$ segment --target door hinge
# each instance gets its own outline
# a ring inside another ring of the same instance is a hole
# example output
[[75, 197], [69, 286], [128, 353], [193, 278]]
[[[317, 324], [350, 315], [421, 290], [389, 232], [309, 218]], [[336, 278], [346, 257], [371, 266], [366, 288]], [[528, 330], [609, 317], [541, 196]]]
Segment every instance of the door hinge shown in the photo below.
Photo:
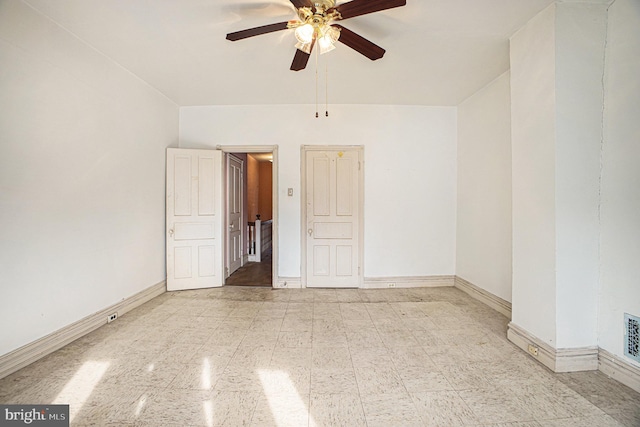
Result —
[[361, 163], [359, 160], [358, 165], [358, 170], [361, 170]]

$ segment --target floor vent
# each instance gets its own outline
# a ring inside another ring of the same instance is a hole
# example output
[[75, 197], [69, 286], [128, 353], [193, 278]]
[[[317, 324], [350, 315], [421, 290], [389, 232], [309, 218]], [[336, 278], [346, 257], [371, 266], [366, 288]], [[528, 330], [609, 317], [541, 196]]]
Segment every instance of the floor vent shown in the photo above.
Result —
[[640, 363], [640, 318], [625, 313], [625, 347], [624, 354], [634, 360]]

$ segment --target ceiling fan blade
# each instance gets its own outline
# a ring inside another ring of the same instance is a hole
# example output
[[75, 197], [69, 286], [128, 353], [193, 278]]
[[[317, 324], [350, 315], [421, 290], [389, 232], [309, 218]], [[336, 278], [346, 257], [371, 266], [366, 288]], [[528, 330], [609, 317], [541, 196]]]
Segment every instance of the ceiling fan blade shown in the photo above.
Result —
[[338, 41], [346, 45], [372, 60], [376, 60], [382, 58], [386, 51], [382, 48], [352, 31], [340, 25], [331, 25], [340, 29], [340, 36]]
[[231, 41], [235, 41], [259, 35], [266, 34], [272, 32], [283, 30], [288, 28], [288, 21], [276, 23], [248, 29], [227, 34], [226, 39]]
[[312, 7], [313, 5], [314, 4], [310, 1], [312, 0], [290, 0], [296, 9], [299, 9], [303, 7]]
[[406, 0], [353, 0], [346, 3], [343, 3], [327, 11], [329, 13], [336, 10], [340, 13], [342, 19], [346, 19], [375, 12], [406, 5]]
[[[305, 69], [307, 64], [310, 57], [310, 53], [308, 53], [304, 52], [297, 48], [295, 53], [293, 61], [291, 65], [290, 70], [295, 71], [299, 71]], [[315, 39], [314, 39], [310, 48], [310, 52], [312, 51], [315, 44]]]

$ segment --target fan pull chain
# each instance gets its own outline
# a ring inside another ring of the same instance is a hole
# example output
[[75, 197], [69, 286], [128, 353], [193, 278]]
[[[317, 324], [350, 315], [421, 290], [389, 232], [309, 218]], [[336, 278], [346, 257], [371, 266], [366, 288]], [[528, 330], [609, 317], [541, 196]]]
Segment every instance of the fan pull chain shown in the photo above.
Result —
[[326, 65], [325, 72], [325, 116], [329, 118], [328, 105], [328, 63], [329, 61], [327, 57], [325, 64]]
[[315, 73], [316, 93], [316, 108], [315, 117], [319, 119], [318, 106], [318, 49], [316, 49], [315, 59], [316, 63], [315, 69]]

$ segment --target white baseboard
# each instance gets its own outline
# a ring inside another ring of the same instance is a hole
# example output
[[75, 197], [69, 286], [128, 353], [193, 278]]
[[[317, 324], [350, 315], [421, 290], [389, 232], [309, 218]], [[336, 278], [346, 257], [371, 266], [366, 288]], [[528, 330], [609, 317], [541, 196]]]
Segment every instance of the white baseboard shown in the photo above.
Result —
[[466, 280], [458, 276], [455, 276], [454, 286], [459, 289], [488, 306], [504, 315], [511, 320], [512, 312], [512, 304], [509, 302], [477, 286]]
[[640, 368], [625, 360], [601, 348], [600, 347], [598, 358], [599, 366], [599, 370], [608, 376], [629, 387], [638, 392], [640, 392]]
[[[554, 372], [570, 372], [598, 370], [598, 347], [567, 348], [556, 349], [531, 334], [513, 323], [511, 321], [508, 326], [507, 336], [509, 340], [532, 357]], [[530, 345], [537, 351], [537, 355], [530, 352]]]
[[107, 316], [115, 312], [120, 316], [152, 299], [166, 291], [166, 281], [162, 281], [134, 295], [56, 331], [37, 340], [23, 346], [4, 355], [0, 356], [0, 378], [4, 378], [14, 372], [59, 349], [107, 323]]
[[365, 277], [362, 288], [369, 289], [407, 288], [428, 287], [450, 287], [454, 286], [454, 280], [455, 276], [441, 275], [443, 276], [401, 276], [395, 277], [391, 276], [387, 277]]
[[301, 279], [300, 277], [285, 277], [279, 276], [274, 287], [277, 288], [291, 288], [295, 289], [298, 288], [302, 288]]

